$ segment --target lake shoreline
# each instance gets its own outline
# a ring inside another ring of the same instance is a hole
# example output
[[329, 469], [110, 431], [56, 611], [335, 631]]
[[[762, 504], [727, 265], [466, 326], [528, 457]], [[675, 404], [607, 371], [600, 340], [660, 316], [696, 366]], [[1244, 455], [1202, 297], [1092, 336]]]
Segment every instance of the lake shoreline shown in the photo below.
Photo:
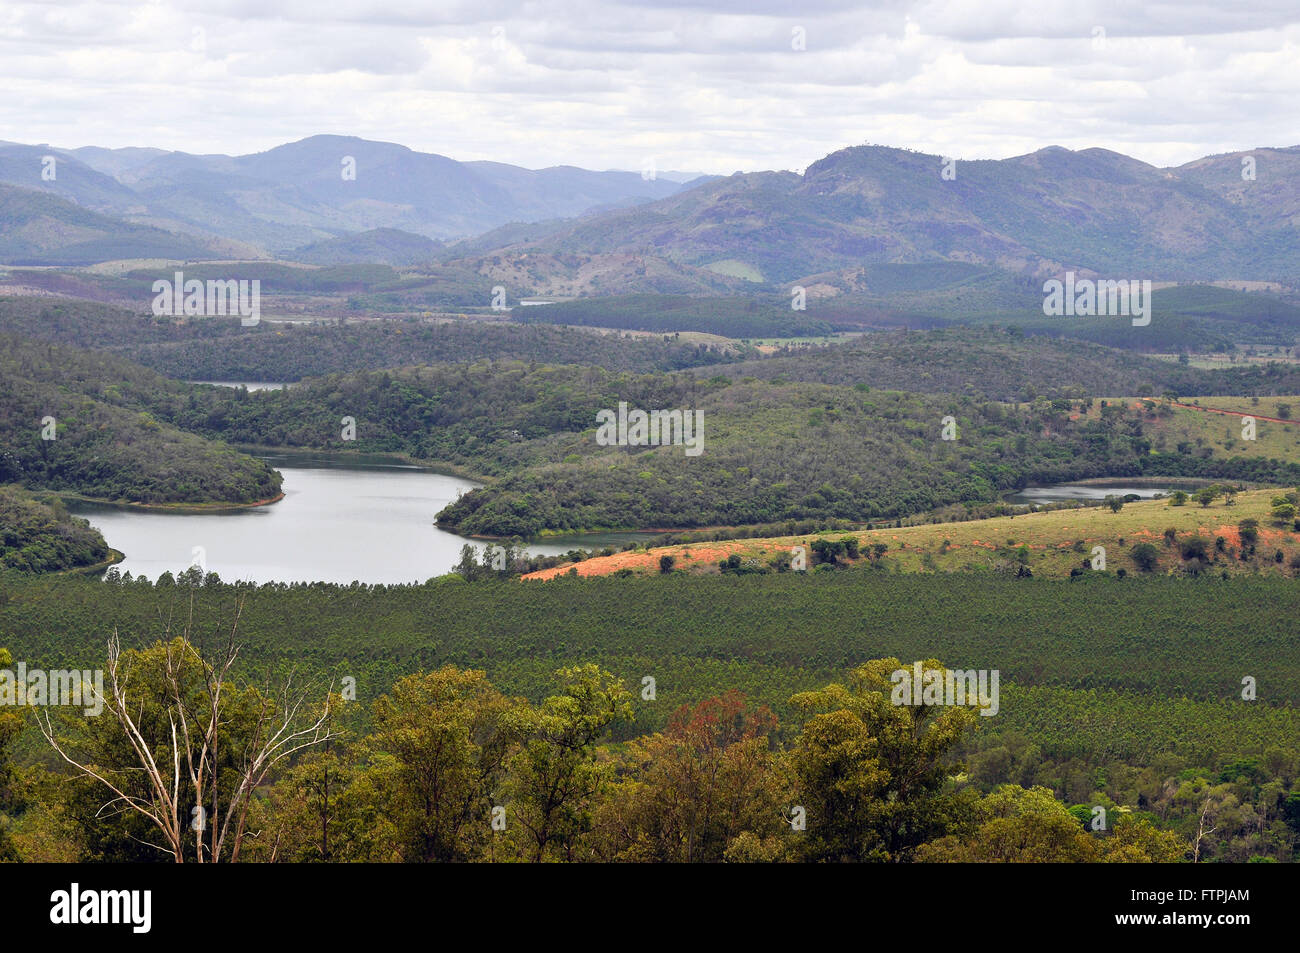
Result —
[[205, 503], [148, 503], [133, 501], [112, 500], [56, 491], [51, 491], [65, 502], [82, 503], [105, 506], [124, 510], [160, 512], [178, 514], [196, 514], [234, 512], [247, 509], [269, 506], [284, 499], [285, 495], [282, 491], [273, 497], [246, 503], [221, 502]]
[[262, 459], [273, 457], [287, 458], [294, 461], [293, 465], [308, 468], [314, 459], [329, 460], [355, 468], [394, 466], [408, 467], [483, 484], [491, 482], [494, 478], [460, 466], [442, 461], [425, 460], [400, 452], [374, 452], [350, 450], [315, 450], [299, 448], [272, 447], [253, 444], [236, 444], [230, 446], [240, 452]]
[[101, 573], [126, 559], [126, 554], [109, 546], [110, 555], [107, 559], [90, 565], [73, 567], [67, 569], [53, 571], [48, 575], [59, 575], [82, 574], [93, 575]]

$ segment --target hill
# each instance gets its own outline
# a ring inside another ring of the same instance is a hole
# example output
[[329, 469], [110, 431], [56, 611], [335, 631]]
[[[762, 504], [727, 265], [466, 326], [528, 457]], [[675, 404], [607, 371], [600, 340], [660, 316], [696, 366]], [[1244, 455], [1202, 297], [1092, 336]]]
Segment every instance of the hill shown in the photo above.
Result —
[[372, 262], [395, 266], [410, 265], [430, 261], [443, 246], [441, 242], [397, 229], [380, 228], [306, 245], [288, 253], [288, 257], [296, 261], [325, 265]]
[[173, 378], [212, 381], [294, 381], [310, 376], [431, 363], [469, 362], [498, 359], [554, 364], [592, 363], [618, 372], [668, 371], [719, 363], [753, 351], [724, 341], [717, 344], [494, 321], [397, 319], [322, 326], [274, 325], [267, 321], [255, 327], [242, 327], [238, 318], [206, 318], [195, 321], [146, 315], [104, 304], [61, 297], [0, 297], [0, 330], [43, 341], [111, 352]]
[[[507, 536], [608, 528], [685, 528], [795, 520], [890, 520], [951, 504], [991, 504], [1005, 491], [1035, 483], [1096, 477], [1150, 475], [1300, 483], [1300, 465], [1247, 452], [1223, 458], [1191, 444], [1156, 451], [1146, 430], [1148, 414], [1119, 404], [1086, 414], [1087, 402], [1042, 398], [1020, 407], [974, 398], [795, 382], [695, 378], [684, 374], [616, 374], [591, 366], [532, 367], [508, 361], [387, 370], [313, 378], [279, 392], [207, 394], [189, 403], [172, 403], [165, 418], [175, 426], [240, 445], [398, 453], [451, 466], [493, 482], [463, 496], [438, 514], [439, 526], [462, 533]], [[622, 405], [635, 409], [689, 411], [703, 428], [662, 446], [604, 446], [597, 437], [597, 414]], [[338, 421], [347, 415], [356, 421], [355, 441], [341, 442]]]
[[[1300, 192], [1300, 147], [1255, 150], [1251, 155], [1269, 168], [1267, 189], [1241, 180], [1241, 153], [1164, 170], [1107, 150], [1070, 151], [1056, 146], [1006, 160], [958, 161], [954, 176], [945, 179], [943, 157], [882, 147], [862, 146], [841, 150], [811, 165], [803, 175], [769, 172], [734, 175], [646, 205], [585, 218], [549, 235], [501, 248], [481, 260], [491, 276], [509, 277], [511, 263], [524, 253], [545, 269], [534, 292], [566, 295], [663, 290], [646, 286], [652, 263], [663, 262], [711, 284], [714, 266], [724, 261], [769, 285], [806, 284], [820, 275], [853, 279], [865, 264], [957, 261], [1042, 278], [1069, 270], [1112, 277], [1183, 281], [1234, 277], [1300, 283], [1300, 269], [1292, 253], [1298, 238], [1293, 212]], [[622, 261], [634, 257], [643, 272], [628, 271]]]
[[735, 379], [792, 380], [848, 386], [860, 384], [891, 389], [975, 395], [1003, 401], [1029, 401], [1038, 396], [1078, 398], [1090, 395], [1232, 394], [1261, 395], [1300, 393], [1300, 367], [1283, 363], [1208, 371], [1165, 361], [1159, 361], [1083, 341], [1023, 332], [1018, 328], [956, 327], [926, 331], [886, 331], [870, 333], [841, 344], [813, 347], [790, 345], [775, 349], [772, 356], [730, 364], [707, 372]]
[[110, 551], [101, 534], [85, 520], [71, 516], [56, 496], [42, 501], [16, 487], [0, 485], [0, 568], [28, 572], [46, 572], [83, 568], [101, 564], [110, 559]]
[[46, 192], [0, 184], [0, 261], [17, 265], [83, 264], [120, 258], [157, 258], [208, 259], [224, 257], [229, 246], [140, 224], [92, 211]]
[[0, 339], [0, 375], [6, 382], [0, 397], [0, 483], [19, 483], [30, 489], [46, 489], [98, 499], [151, 504], [247, 504], [278, 497], [281, 477], [266, 464], [161, 422], [149, 408], [184, 399], [184, 393], [195, 388], [174, 383], [119, 359], [3, 335]]
[[[147, 225], [232, 240], [284, 255], [306, 244], [378, 229], [396, 229], [434, 239], [474, 235], [505, 224], [576, 216], [593, 209], [618, 207], [668, 196], [688, 186], [680, 182], [628, 172], [602, 172], [563, 167], [533, 170], [492, 162], [463, 163], [441, 155], [415, 151], [399, 144], [322, 134], [247, 156], [202, 155], [137, 148], [62, 150], [8, 143], [0, 145], [0, 182], [39, 188], [40, 158], [53, 154], [63, 170], [49, 186], [58, 195]], [[146, 256], [109, 251], [100, 260]], [[163, 257], [195, 257], [178, 253]]]
[[634, 295], [591, 298], [516, 309], [511, 316], [522, 323], [566, 324], [670, 333], [696, 331], [736, 338], [789, 337], [824, 335], [831, 332], [830, 324], [805, 313], [791, 310], [787, 301], [734, 297], [708, 297], [677, 295]]
[[[793, 548], [803, 547], [808, 568], [858, 569], [887, 573], [994, 573], [1015, 576], [1023, 568], [1034, 577], [1065, 578], [1091, 572], [1171, 575], [1275, 575], [1287, 578], [1300, 577], [1300, 537], [1293, 519], [1280, 524], [1273, 516], [1273, 500], [1289, 491], [1266, 489], [1235, 494], [1231, 506], [1221, 496], [1205, 508], [1193, 501], [1173, 506], [1169, 500], [1129, 501], [1117, 513], [1103, 506], [1056, 509], [961, 522], [912, 525], [857, 532], [800, 533], [774, 537], [686, 542], [585, 559], [579, 562], [524, 574], [525, 581], [553, 579], [573, 571], [581, 577], [619, 573], [660, 574], [664, 556], [671, 557], [673, 571], [718, 574], [720, 561], [734, 560], [727, 572], [788, 572]], [[842, 543], [853, 539], [852, 556], [841, 547], [839, 556], [820, 562], [817, 545]], [[1155, 549], [1146, 559], [1134, 555], [1143, 543]], [[1239, 528], [1252, 519], [1257, 525], [1254, 537]], [[1097, 546], [1104, 550], [1104, 565], [1097, 562]]]

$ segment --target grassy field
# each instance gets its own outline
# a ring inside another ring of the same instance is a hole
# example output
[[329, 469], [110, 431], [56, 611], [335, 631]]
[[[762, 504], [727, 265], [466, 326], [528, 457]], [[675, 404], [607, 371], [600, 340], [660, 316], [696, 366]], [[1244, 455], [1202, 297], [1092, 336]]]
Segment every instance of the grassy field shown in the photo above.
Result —
[[[1300, 535], [1271, 521], [1271, 499], [1285, 491], [1269, 489], [1240, 493], [1231, 506], [1221, 497], [1206, 508], [1192, 501], [1176, 507], [1167, 499], [1126, 503], [1117, 514], [1106, 507], [1085, 507], [971, 521], [820, 535], [830, 540], [856, 537], [862, 556], [847, 562], [862, 564], [875, 543], [889, 547], [879, 559], [880, 569], [897, 572], [946, 572], [1005, 569], [1023, 564], [1036, 576], [1064, 577], [1094, 558], [1094, 546], [1105, 548], [1105, 572], [1140, 573], [1129, 553], [1140, 543], [1152, 543], [1160, 551], [1154, 574], [1180, 573], [1199, 561], [1182, 559], [1181, 544], [1195, 537], [1205, 539], [1211, 560], [1200, 570], [1231, 575], [1296, 575], [1290, 560], [1300, 557]], [[626, 568], [639, 573], [658, 573], [662, 555], [673, 556], [675, 569], [716, 573], [718, 562], [735, 554], [763, 565], [796, 546], [808, 546], [819, 537], [806, 535], [684, 544], [585, 560], [574, 567], [579, 575], [606, 575]], [[1243, 561], [1238, 524], [1249, 517], [1259, 521], [1256, 555]], [[567, 565], [527, 575], [526, 579], [547, 579], [569, 571]], [[1173, 545], [1163, 535], [1171, 527], [1175, 532]], [[1222, 536], [1223, 550], [1216, 548]]]
[[751, 282], [762, 282], [764, 277], [761, 271], [751, 264], [734, 259], [723, 259], [704, 266], [710, 271], [726, 276], [739, 278]]
[[[1243, 439], [1243, 423], [1239, 417], [1174, 405], [1169, 416], [1144, 414], [1142, 424], [1157, 451], [1174, 451], [1181, 442], [1201, 449], [1208, 448], [1216, 459], [1243, 456], [1271, 458], [1291, 462], [1300, 462], [1300, 421], [1278, 423], [1263, 418], [1300, 417], [1300, 397], [1282, 396], [1256, 398], [1234, 397], [1182, 397], [1179, 402], [1256, 417], [1254, 441]], [[1122, 403], [1131, 408], [1143, 408], [1143, 401], [1135, 398], [1108, 398], [1108, 403]], [[1098, 400], [1088, 413], [1092, 417], [1098, 417], [1102, 409]], [[1161, 402], [1153, 398], [1145, 403], [1157, 408]]]

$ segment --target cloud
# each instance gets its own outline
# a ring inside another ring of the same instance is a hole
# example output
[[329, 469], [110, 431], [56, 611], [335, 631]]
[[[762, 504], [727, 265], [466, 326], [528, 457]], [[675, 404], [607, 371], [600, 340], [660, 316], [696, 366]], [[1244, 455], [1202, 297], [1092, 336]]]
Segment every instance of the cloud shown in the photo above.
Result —
[[1245, 10], [1215, 2], [1133, 4], [1092, 0], [929, 0], [870, 4], [824, 0], [793, 5], [766, 0], [639, 2], [443, 0], [436, 4], [362, 0], [176, 0], [153, 3], [10, 0], [0, 10], [0, 53], [7, 94], [0, 102], [0, 139], [61, 145], [152, 146], [198, 152], [246, 153], [317, 133], [360, 135], [466, 159], [491, 159], [535, 167], [554, 165], [638, 169], [649, 155], [662, 167], [714, 172], [804, 167], [835, 149], [870, 141], [965, 158], [1005, 157], [1052, 144], [1115, 149], [1164, 166], [1212, 153], [1276, 144], [1279, 132], [1300, 127], [1300, 9], [1291, 1], [1260, 0]]

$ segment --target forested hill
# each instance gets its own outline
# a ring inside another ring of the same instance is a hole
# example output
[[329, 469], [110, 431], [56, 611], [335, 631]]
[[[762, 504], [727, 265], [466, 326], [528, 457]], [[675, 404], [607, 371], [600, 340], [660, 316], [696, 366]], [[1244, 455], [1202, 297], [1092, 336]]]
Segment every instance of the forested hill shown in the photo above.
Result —
[[[757, 523], [804, 518], [863, 520], [897, 517], [954, 503], [985, 503], [1027, 483], [1143, 473], [1296, 482], [1300, 470], [1266, 460], [1220, 459], [1192, 444], [1170, 453], [1153, 452], [1146, 414], [1115, 405], [1079, 417], [1087, 402], [1040, 398], [1023, 408], [964, 396], [931, 395], [799, 382], [700, 380], [688, 374], [616, 375], [594, 367], [540, 367], [500, 362], [366, 372], [307, 380], [285, 391], [250, 394], [213, 388], [165, 408], [175, 425], [237, 444], [396, 453], [454, 465], [496, 481], [466, 495], [438, 515], [440, 525], [458, 532], [509, 535], [605, 527], [676, 528]], [[622, 403], [646, 410], [694, 410], [704, 415], [702, 453], [688, 457], [683, 446], [637, 447], [599, 446], [595, 432], [598, 412]], [[956, 440], [942, 438], [948, 415]]]
[[217, 443], [178, 430], [150, 412], [150, 408], [184, 400], [191, 386], [171, 381], [117, 358], [0, 334], [0, 378], [6, 383], [0, 394], [0, 482], [80, 494], [94, 498], [149, 503], [249, 503], [274, 497], [279, 491], [281, 476], [264, 463]]
[[847, 343], [799, 349], [790, 346], [765, 359], [745, 344], [695, 343], [676, 335], [631, 336], [540, 324], [456, 320], [438, 324], [407, 320], [388, 320], [338, 326], [241, 326], [238, 318], [161, 319], [94, 302], [62, 298], [0, 297], [0, 331], [57, 343], [112, 352], [174, 378], [188, 380], [296, 381], [311, 376], [427, 364], [503, 360], [555, 365], [593, 364], [614, 372], [638, 373], [695, 369], [700, 377], [783, 379], [849, 386], [859, 384], [921, 392], [963, 394], [1005, 401], [1030, 401], [1036, 396], [1217, 394], [1267, 395], [1300, 393], [1300, 367], [1290, 365], [1246, 366], [1211, 371], [1153, 359], [1083, 341], [1025, 333], [1015, 328], [950, 328], [933, 331], [875, 331]]
[[95, 565], [108, 560], [109, 549], [99, 531], [90, 526], [88, 521], [70, 515], [58, 499], [40, 500], [16, 487], [0, 485], [0, 568], [32, 572], [56, 571]]
[[261, 325], [243, 328], [238, 318], [206, 318], [195, 321], [141, 315], [112, 305], [64, 298], [34, 297], [0, 297], [0, 331], [77, 347], [111, 351], [173, 378], [195, 380], [296, 381], [303, 377], [367, 369], [499, 359], [555, 364], [592, 363], [617, 371], [668, 371], [708, 365], [756, 352], [739, 346], [698, 344], [662, 336], [627, 336], [543, 325], [526, 326], [505, 322], [455, 321], [437, 324], [407, 320], [389, 320], [339, 326]]
[[1300, 393], [1300, 366], [1280, 363], [1209, 370], [1148, 358], [1083, 341], [1023, 334], [1020, 330], [953, 328], [928, 331], [895, 331], [871, 333], [845, 344], [802, 349], [784, 348], [771, 358], [744, 361], [697, 372], [707, 376], [721, 374], [731, 378], [781, 379], [851, 386], [857, 384], [922, 392], [969, 394], [1002, 401], [1029, 401], [1038, 396], [1077, 398], [1092, 395], [1271, 395]]

